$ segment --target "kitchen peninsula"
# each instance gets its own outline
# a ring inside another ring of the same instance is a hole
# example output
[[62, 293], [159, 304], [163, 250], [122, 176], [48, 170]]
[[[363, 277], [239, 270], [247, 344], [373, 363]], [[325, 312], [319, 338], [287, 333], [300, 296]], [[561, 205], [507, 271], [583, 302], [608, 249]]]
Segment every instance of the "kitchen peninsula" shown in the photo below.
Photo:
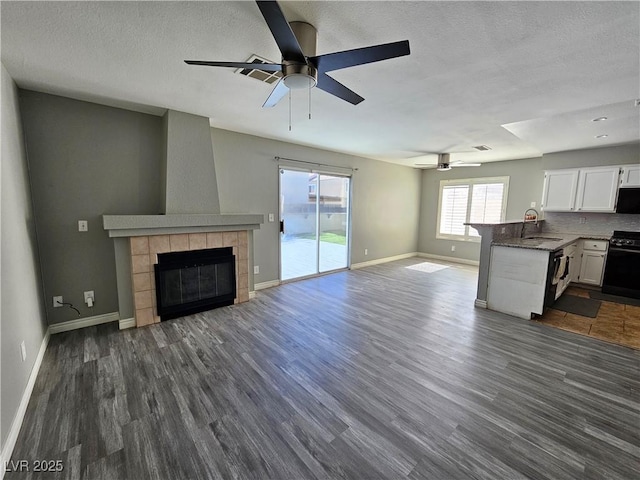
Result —
[[[528, 319], [535, 315], [539, 315], [560, 296], [571, 280], [578, 280], [580, 268], [578, 251], [582, 249], [584, 240], [590, 241], [586, 248], [599, 249], [602, 253], [600, 257], [603, 265], [609, 236], [548, 232], [544, 232], [544, 219], [534, 223], [530, 222], [518, 221], [495, 224], [483, 224], [469, 223], [482, 236], [476, 306]], [[602, 266], [599, 272], [591, 283], [598, 284], [601, 280]]]

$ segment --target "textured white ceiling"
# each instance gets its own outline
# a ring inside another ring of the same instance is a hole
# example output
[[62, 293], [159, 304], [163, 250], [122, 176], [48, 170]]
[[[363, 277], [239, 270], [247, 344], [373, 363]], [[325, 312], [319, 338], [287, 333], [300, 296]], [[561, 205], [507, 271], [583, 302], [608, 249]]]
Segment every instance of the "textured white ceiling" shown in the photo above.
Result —
[[428, 152], [465, 152], [475, 145], [490, 145], [490, 152], [453, 154], [452, 160], [491, 161], [536, 156], [545, 152], [640, 141], [640, 108], [625, 108], [625, 118], [607, 124], [607, 138], [594, 143], [592, 114], [606, 115], [640, 97], [640, 2], [281, 2], [288, 21], [305, 20], [318, 28], [318, 54], [407, 39], [413, 52], [409, 56], [331, 73], [336, 79], [366, 98], [356, 107], [316, 89], [311, 91], [313, 120], [307, 120], [307, 93], [299, 90], [293, 94], [293, 129], [288, 132], [288, 103], [286, 99], [272, 109], [260, 108], [273, 86], [235, 74], [232, 69], [187, 66], [183, 59], [243, 61], [253, 54], [279, 61], [278, 49], [254, 1], [229, 2], [2, 2], [2, 62], [20, 87], [159, 114], [168, 108], [209, 117], [215, 127], [405, 164], [436, 162], [434, 154], [416, 158]]

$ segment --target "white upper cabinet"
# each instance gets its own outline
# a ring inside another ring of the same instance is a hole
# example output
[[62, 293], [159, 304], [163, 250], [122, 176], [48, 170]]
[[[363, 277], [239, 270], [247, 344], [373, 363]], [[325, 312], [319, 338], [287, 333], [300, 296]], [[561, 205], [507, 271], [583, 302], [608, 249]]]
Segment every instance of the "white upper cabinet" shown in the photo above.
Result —
[[[630, 165], [632, 166], [617, 166], [595, 167], [546, 171], [541, 206], [543, 210], [551, 212], [614, 212], [617, 198], [619, 185], [632, 186], [632, 183], [623, 183], [637, 181], [640, 187], [640, 166]], [[626, 178], [620, 179], [622, 173]]]
[[622, 171], [620, 185], [622, 187], [640, 187], [640, 165], [627, 165], [622, 167]]
[[600, 167], [581, 169], [579, 175], [577, 194], [575, 209], [577, 211], [592, 212], [614, 212], [617, 197], [618, 183], [620, 168], [616, 167]]
[[579, 174], [579, 169], [573, 169], [569, 170], [563, 170], [549, 171], [545, 172], [543, 195], [541, 206], [543, 210], [550, 211], [569, 212], [574, 211]]

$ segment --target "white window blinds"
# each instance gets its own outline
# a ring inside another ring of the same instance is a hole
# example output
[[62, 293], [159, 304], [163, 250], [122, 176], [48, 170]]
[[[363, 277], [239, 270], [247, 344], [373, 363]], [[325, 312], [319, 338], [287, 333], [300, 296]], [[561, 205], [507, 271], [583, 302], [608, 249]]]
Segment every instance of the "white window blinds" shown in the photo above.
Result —
[[441, 219], [439, 233], [447, 235], [465, 235], [465, 226], [463, 225], [466, 220], [469, 185], [445, 186], [442, 191], [442, 198]]
[[499, 223], [504, 220], [509, 177], [500, 177], [498, 178], [482, 178], [474, 179], [441, 181], [440, 188], [440, 196], [438, 232], [437, 236], [442, 238], [477, 239], [479, 235], [476, 230], [464, 225], [464, 223]]
[[[472, 196], [470, 209], [469, 222], [480, 223], [498, 223], [502, 220], [504, 183], [488, 183], [486, 184], [476, 184], [472, 185]], [[472, 228], [468, 231], [470, 236], [479, 236], [476, 230]]]

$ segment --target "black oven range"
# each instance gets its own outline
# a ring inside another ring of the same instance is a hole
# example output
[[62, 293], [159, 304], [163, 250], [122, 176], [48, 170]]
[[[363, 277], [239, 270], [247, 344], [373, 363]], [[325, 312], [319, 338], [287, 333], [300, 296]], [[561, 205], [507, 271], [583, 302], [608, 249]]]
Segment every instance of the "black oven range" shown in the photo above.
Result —
[[602, 292], [610, 294], [635, 298], [640, 298], [640, 232], [622, 231], [614, 231], [611, 239], [609, 245], [603, 281]]

